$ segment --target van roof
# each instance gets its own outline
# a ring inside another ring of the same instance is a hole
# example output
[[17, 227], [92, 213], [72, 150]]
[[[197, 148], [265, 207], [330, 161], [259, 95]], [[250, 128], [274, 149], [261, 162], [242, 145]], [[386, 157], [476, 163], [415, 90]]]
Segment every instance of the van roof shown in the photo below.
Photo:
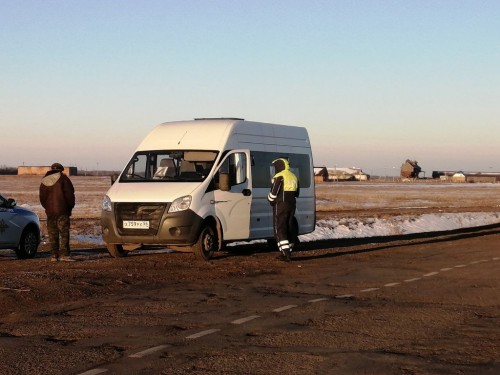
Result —
[[208, 120], [235, 120], [244, 121], [244, 119], [243, 118], [231, 117], [218, 117], [212, 118], [208, 117], [206, 118], [194, 118], [195, 121]]
[[301, 147], [310, 147], [307, 130], [301, 127], [256, 122], [233, 118], [213, 118], [186, 121], [166, 122], [156, 126], [142, 141], [136, 151], [178, 149], [219, 150], [241, 146], [245, 144], [252, 148], [261, 146], [262, 150], [274, 151], [278, 148]]

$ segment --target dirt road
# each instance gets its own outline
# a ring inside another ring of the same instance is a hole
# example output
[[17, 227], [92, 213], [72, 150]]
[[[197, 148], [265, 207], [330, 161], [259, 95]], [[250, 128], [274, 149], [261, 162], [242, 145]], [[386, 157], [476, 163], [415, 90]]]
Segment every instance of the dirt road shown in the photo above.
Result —
[[74, 263], [50, 263], [47, 253], [28, 261], [19, 261], [7, 253], [0, 254], [0, 374], [285, 374], [500, 374], [500, 228], [491, 228], [434, 237], [418, 236], [402, 238], [320, 242], [303, 244], [290, 264], [281, 262], [261, 245], [242, 246], [237, 253], [223, 253], [210, 262], [196, 261], [192, 254], [168, 253], [160, 249], [138, 251], [123, 259], [111, 259], [102, 248], [76, 250], [74, 254], [79, 261]]

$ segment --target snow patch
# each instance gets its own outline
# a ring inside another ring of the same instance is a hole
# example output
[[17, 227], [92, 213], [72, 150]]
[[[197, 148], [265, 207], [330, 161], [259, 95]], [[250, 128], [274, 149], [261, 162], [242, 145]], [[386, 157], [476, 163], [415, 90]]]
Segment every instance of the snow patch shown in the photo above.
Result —
[[317, 221], [316, 227], [314, 232], [299, 237], [301, 241], [306, 242], [319, 240], [349, 238], [361, 238], [381, 236], [388, 236], [451, 230], [495, 224], [500, 223], [500, 212], [467, 212], [463, 213], [424, 214], [420, 215], [404, 215], [381, 219], [375, 218], [371, 218], [360, 220], [355, 218], [341, 219], [321, 220]]
[[[320, 240], [338, 239], [347, 238], [360, 238], [386, 236], [403, 235], [409, 234], [452, 230], [464, 228], [475, 227], [500, 223], [500, 212], [466, 212], [464, 213], [452, 213], [412, 215], [404, 215], [387, 218], [365, 218], [361, 219], [353, 218], [331, 219], [317, 221], [314, 232], [304, 235], [299, 236], [301, 242], [310, 242]], [[80, 235], [72, 236], [72, 240], [81, 243], [86, 243], [105, 246], [101, 236], [93, 234], [91, 235]], [[247, 244], [249, 242], [238, 242], [230, 245]]]

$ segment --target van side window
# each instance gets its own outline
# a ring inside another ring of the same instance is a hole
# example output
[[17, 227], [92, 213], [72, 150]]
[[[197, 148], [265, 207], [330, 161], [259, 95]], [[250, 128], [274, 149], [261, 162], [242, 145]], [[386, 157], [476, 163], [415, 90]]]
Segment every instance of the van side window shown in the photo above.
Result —
[[216, 177], [216, 189], [218, 184], [219, 174], [225, 174], [229, 176], [229, 180], [230, 186], [237, 185], [243, 183], [247, 180], [247, 170], [246, 153], [235, 153], [230, 155], [229, 155], [221, 165], [218, 172], [215, 177]]
[[252, 183], [254, 188], [270, 188], [271, 180], [274, 175], [274, 169], [272, 166], [272, 161], [281, 157], [285, 157], [289, 160], [291, 169], [299, 178], [301, 188], [308, 188], [312, 185], [311, 176], [311, 161], [308, 154], [299, 154], [289, 153], [273, 152], [253, 151], [251, 155], [253, 160], [252, 169]]
[[245, 182], [247, 177], [247, 170], [246, 153], [236, 153], [232, 155], [231, 154], [230, 158], [230, 174], [232, 185], [237, 185]]

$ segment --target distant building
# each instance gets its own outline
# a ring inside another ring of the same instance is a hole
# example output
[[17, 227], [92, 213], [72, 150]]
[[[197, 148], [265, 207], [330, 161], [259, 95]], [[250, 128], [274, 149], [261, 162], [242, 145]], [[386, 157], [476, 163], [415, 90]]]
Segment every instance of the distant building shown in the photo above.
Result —
[[402, 178], [409, 178], [414, 179], [418, 178], [420, 173], [422, 171], [420, 166], [418, 166], [418, 162], [414, 160], [407, 159], [403, 165], [402, 163], [400, 174]]
[[451, 181], [454, 182], [466, 182], [466, 177], [464, 173], [460, 171], [458, 172], [457, 172], [451, 177]]
[[445, 171], [433, 171], [432, 176], [435, 180], [439, 178], [442, 181], [460, 182], [477, 183], [493, 183], [500, 182], [500, 172], [479, 172]]
[[328, 176], [329, 181], [364, 181], [369, 180], [370, 176], [362, 171], [362, 169], [354, 167], [350, 168], [336, 167], [334, 168], [327, 168]]
[[432, 178], [435, 179], [447, 180], [452, 178], [451, 177], [458, 171], [433, 171], [432, 174]]
[[[17, 174], [20, 175], [45, 175], [47, 171], [51, 170], [51, 166], [18, 166], [18, 169]], [[65, 165], [64, 169], [64, 173], [69, 176], [77, 176], [77, 167], [66, 167]]]
[[480, 172], [478, 173], [470, 173], [466, 174], [466, 181], [472, 183], [493, 183], [500, 182], [500, 173], [484, 173]]
[[325, 167], [314, 167], [314, 178], [316, 183], [328, 181], [329, 177], [327, 168]]

